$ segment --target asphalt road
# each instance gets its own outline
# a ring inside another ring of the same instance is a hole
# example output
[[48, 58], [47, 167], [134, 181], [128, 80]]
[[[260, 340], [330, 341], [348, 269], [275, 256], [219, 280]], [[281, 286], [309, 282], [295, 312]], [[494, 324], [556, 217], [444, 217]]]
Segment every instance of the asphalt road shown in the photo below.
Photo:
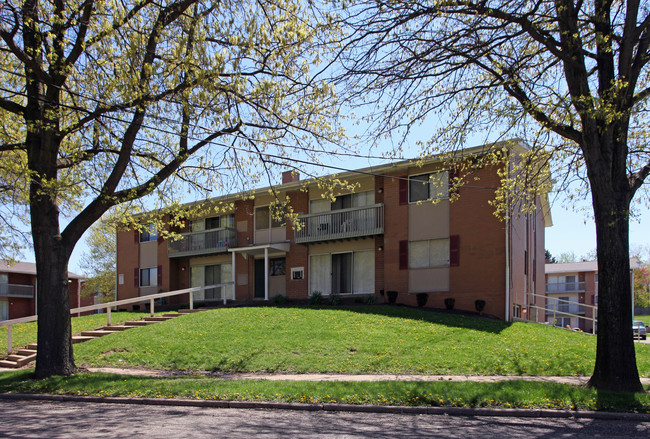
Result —
[[107, 437], [186, 438], [286, 438], [410, 438], [433, 437], [447, 438], [486, 437], [530, 438], [541, 437], [581, 437], [590, 438], [611, 437], [650, 438], [650, 423], [631, 420], [615, 420], [463, 416], [333, 412], [312, 412], [285, 410], [231, 409], [192, 407], [173, 407], [75, 402], [0, 401], [0, 438], [103, 438]]

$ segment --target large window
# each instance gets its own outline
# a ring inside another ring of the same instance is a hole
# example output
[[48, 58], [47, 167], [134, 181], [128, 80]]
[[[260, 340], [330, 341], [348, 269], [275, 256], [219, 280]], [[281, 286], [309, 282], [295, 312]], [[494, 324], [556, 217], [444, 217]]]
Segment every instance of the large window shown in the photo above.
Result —
[[421, 201], [444, 199], [448, 197], [448, 172], [446, 171], [436, 173], [432, 173], [414, 176], [409, 176], [409, 202], [413, 203]]
[[427, 268], [444, 267], [449, 266], [450, 260], [450, 254], [449, 239], [446, 238], [442, 239], [411, 241], [409, 243], [409, 268]]
[[255, 230], [261, 230], [271, 228], [281, 227], [283, 224], [283, 216], [284, 216], [281, 212], [282, 207], [273, 207], [273, 211], [270, 206], [265, 206], [263, 207], [259, 207], [255, 209]]
[[283, 258], [277, 258], [269, 259], [269, 276], [282, 276], [286, 274], [286, 258], [282, 257]]
[[[222, 284], [232, 282], [232, 264], [217, 264], [215, 265], [195, 266], [191, 267], [190, 277], [191, 275], [190, 283], [191, 287], [197, 287]], [[202, 290], [194, 293], [194, 300], [222, 300], [224, 295], [228, 298], [232, 297], [232, 285], [226, 285], [213, 288]]]
[[150, 224], [145, 225], [140, 233], [140, 237], [139, 241], [142, 242], [146, 242], [153, 241], [157, 240], [157, 231], [154, 224], [152, 223], [148, 223]]
[[310, 293], [319, 292], [326, 295], [333, 293], [346, 294], [373, 294], [375, 289], [375, 255], [373, 250], [317, 255], [310, 256], [310, 266], [309, 270], [310, 288]]
[[148, 268], [140, 269], [140, 287], [144, 287], [157, 286], [157, 277], [158, 271], [156, 267]]

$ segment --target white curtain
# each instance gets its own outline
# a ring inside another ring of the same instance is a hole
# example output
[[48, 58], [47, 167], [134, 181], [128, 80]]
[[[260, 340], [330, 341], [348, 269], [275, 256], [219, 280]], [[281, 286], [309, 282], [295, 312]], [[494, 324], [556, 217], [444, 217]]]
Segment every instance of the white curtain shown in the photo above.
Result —
[[318, 291], [325, 295], [330, 294], [331, 288], [331, 257], [329, 253], [324, 255], [315, 255], [310, 257], [310, 271], [309, 275], [310, 283], [310, 292], [313, 293]]
[[353, 293], [374, 293], [375, 285], [374, 286], [375, 274], [375, 255], [373, 250], [368, 251], [354, 252], [353, 257], [354, 270], [353, 271]]
[[8, 320], [8, 301], [0, 300], [0, 321], [4, 320]]
[[434, 240], [429, 240], [429, 266], [434, 267], [449, 266], [449, 258], [450, 252], [449, 243], [449, 239], [438, 239]]
[[[232, 264], [221, 264], [221, 283], [232, 282]], [[227, 285], [229, 286], [222, 287], [222, 299], [224, 296], [228, 299], [232, 299], [232, 285]]]
[[[190, 268], [191, 272], [190, 283], [190, 287], [197, 287], [204, 286], [204, 266], [195, 266]], [[205, 294], [203, 290], [193, 293], [193, 300], [205, 300]]]

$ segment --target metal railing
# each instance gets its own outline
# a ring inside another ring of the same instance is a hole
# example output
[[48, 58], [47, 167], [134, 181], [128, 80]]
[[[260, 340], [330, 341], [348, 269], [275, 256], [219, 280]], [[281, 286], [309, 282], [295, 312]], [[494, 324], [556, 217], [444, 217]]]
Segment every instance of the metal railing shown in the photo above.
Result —
[[294, 239], [296, 243], [303, 243], [327, 240], [342, 239], [375, 235], [384, 233], [384, 204], [376, 204], [375, 205], [302, 215], [298, 216], [296, 231]]
[[[527, 306], [531, 309], [542, 311], [545, 318], [553, 315], [553, 323], [560, 317], [576, 318], [580, 320], [592, 322], [592, 333], [595, 333], [597, 326], [597, 306], [574, 302], [574, 301], [536, 294], [530, 294], [536, 301], [544, 305], [530, 304], [526, 305], [518, 304], [514, 305], [521, 305], [523, 309]], [[586, 316], [586, 310], [591, 310], [591, 316]], [[525, 318], [515, 320], [526, 320]]]
[[585, 282], [564, 282], [562, 283], [546, 283], [546, 292], [549, 293], [576, 292], [585, 292]]
[[[234, 289], [234, 282], [227, 282], [218, 284], [160, 293], [154, 294], [116, 301], [70, 309], [70, 314], [81, 313], [99, 310], [106, 310], [107, 318], [107, 326], [111, 326], [111, 312], [112, 308], [123, 305], [136, 304], [149, 302], [150, 315], [153, 317], [155, 312], [155, 300], [158, 299], [188, 294], [189, 298], [189, 309], [194, 309], [194, 293], [199, 291], [233, 285], [233, 292], [231, 300], [235, 300]], [[13, 326], [17, 324], [38, 321], [38, 315], [34, 315], [16, 319], [0, 321], [0, 327], [8, 327], [8, 353], [12, 353], [12, 344]], [[222, 303], [226, 304], [227, 299], [224, 294]]]
[[181, 238], [175, 241], [168, 241], [168, 258], [214, 253], [227, 252], [228, 248], [237, 246], [237, 229], [227, 227], [217, 229], [181, 234]]
[[34, 298], [34, 285], [5, 284], [0, 284], [0, 297], [21, 298]]

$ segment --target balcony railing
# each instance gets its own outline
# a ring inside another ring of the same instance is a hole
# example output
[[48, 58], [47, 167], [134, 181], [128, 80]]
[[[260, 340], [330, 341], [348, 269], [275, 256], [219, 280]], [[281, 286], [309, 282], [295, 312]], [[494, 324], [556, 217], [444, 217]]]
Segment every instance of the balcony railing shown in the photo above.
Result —
[[566, 282], [564, 283], [546, 283], [546, 292], [549, 293], [578, 292], [585, 292], [585, 282]]
[[575, 314], [584, 315], [586, 308], [584, 304], [573, 302], [561, 301], [549, 299], [547, 303], [546, 310], [546, 315], [557, 314], [555, 313]]
[[0, 297], [21, 298], [34, 298], [34, 286], [30, 285], [6, 284], [0, 284]]
[[304, 243], [329, 240], [343, 239], [384, 234], [384, 204], [376, 204], [376, 205], [353, 208], [303, 215], [298, 216], [299, 227], [296, 227], [295, 238], [295, 243]]
[[182, 234], [179, 240], [168, 242], [168, 255], [170, 258], [226, 252], [228, 248], [237, 246], [237, 230], [233, 228], [221, 228], [209, 230]]

